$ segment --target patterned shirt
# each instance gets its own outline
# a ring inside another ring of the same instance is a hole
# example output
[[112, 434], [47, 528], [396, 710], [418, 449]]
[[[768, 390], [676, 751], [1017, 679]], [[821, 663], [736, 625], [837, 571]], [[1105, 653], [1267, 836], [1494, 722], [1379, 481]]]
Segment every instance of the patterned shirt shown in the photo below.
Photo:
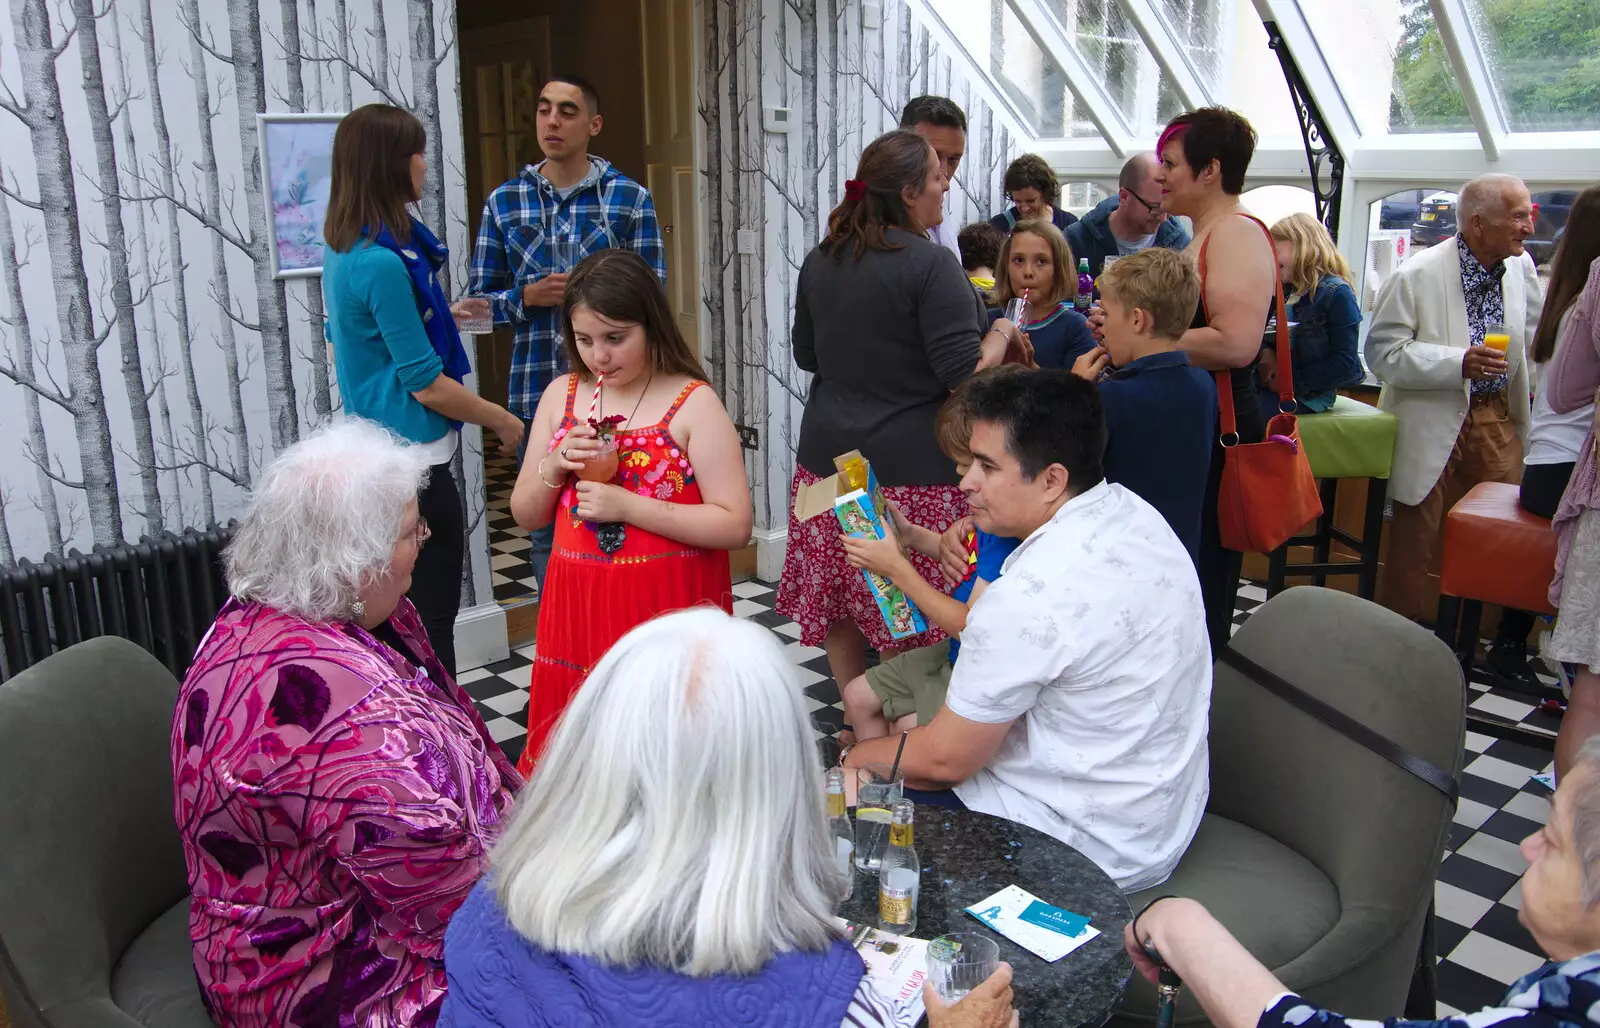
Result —
[[[1506, 270], [1505, 260], [1498, 261], [1491, 268], [1485, 268], [1471, 252], [1463, 238], [1456, 236], [1469, 333], [1469, 346], [1483, 345], [1488, 324], [1505, 322], [1502, 280]], [[1508, 386], [1508, 375], [1502, 374], [1490, 379], [1471, 381], [1471, 391], [1473, 395], [1502, 392]]]
[[188, 870], [193, 961], [207, 1010], [222, 1028], [320, 1028], [324, 1026], [433, 1025], [446, 988], [443, 954], [445, 927], [487, 866], [487, 849], [500, 829], [521, 781], [464, 693], [432, 654], [414, 606], [404, 599], [389, 623], [407, 656], [352, 623], [314, 623], [253, 603], [228, 602], [203, 640], [178, 696], [171, 741], [177, 823]]
[[[1500, 1006], [1437, 1020], [1409, 1020], [1396, 1017], [1381, 1023], [1389, 1028], [1484, 1028], [1500, 1024], [1510, 1028], [1596, 1028], [1600, 1005], [1600, 951], [1557, 964], [1549, 963], [1512, 984]], [[1259, 1020], [1257, 1028], [1376, 1028], [1381, 1022], [1342, 1017], [1288, 992], [1274, 999]]]
[[525, 419], [532, 418], [544, 388], [567, 367], [560, 337], [560, 308], [524, 306], [521, 287], [556, 272], [570, 271], [585, 256], [606, 248], [632, 248], [651, 264], [664, 285], [666, 276], [665, 249], [650, 192], [601, 159], [590, 154], [591, 171], [577, 186], [560, 191], [541, 174], [542, 164], [524, 167], [517, 177], [496, 188], [486, 200], [469, 273], [469, 292], [490, 297], [496, 324], [516, 326], [508, 393], [508, 410]]
[[987, 765], [953, 790], [967, 807], [1028, 825], [1079, 849], [1129, 893], [1157, 886], [1171, 874], [1198, 827], [1209, 792], [1207, 735], [1212, 673], [1197, 574], [1186, 548], [1155, 509], [1122, 485], [1101, 483], [1072, 498], [1012, 552], [1000, 577], [981, 594], [970, 610], [945, 702], [953, 714], [985, 724], [1014, 722]]

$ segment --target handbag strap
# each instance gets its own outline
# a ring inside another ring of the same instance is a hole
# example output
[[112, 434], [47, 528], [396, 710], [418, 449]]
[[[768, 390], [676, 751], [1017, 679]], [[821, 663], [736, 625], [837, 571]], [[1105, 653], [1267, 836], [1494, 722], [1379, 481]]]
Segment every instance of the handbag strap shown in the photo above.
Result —
[[1438, 766], [1395, 743], [1358, 721], [1300, 689], [1241, 654], [1230, 646], [1224, 646], [1217, 655], [1221, 661], [1252, 680], [1283, 700], [1316, 718], [1336, 731], [1413, 775], [1444, 795], [1454, 811], [1459, 800], [1459, 785], [1455, 777]]
[[[1274, 271], [1274, 298], [1276, 314], [1276, 333], [1275, 348], [1278, 355], [1278, 378], [1280, 410], [1286, 408], [1293, 410], [1295, 406], [1289, 333], [1282, 284]], [[1231, 371], [1219, 371], [1214, 373], [1219, 395], [1221, 434], [1224, 440], [1231, 434], [1238, 443], [1236, 414], [1232, 392]], [[1201, 286], [1200, 298], [1202, 311], [1209, 325], [1210, 319], [1206, 302], [1207, 252], [1212, 237], [1209, 233], [1200, 248], [1197, 263]], [[1270, 249], [1273, 245], [1270, 231], [1261, 220], [1247, 213], [1239, 212], [1239, 216], [1245, 217], [1257, 224], [1266, 236]]]

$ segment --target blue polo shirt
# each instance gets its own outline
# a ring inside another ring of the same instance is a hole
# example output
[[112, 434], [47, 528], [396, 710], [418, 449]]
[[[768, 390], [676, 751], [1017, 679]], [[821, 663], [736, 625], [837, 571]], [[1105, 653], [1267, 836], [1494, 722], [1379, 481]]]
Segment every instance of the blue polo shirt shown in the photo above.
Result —
[[1118, 369], [1100, 383], [1100, 397], [1107, 428], [1107, 443], [1103, 464], [1106, 480], [1124, 485], [1157, 509], [1189, 551], [1197, 559], [1202, 511], [1218, 419], [1217, 387], [1211, 375], [1191, 365], [1186, 354], [1175, 350], [1139, 358]]
[[[980, 580], [992, 583], [1001, 576], [1001, 570], [1007, 558], [1020, 544], [1021, 540], [1010, 537], [1000, 537], [975, 529], [976, 545], [976, 564], [973, 572], [952, 590], [951, 597], [963, 603], [967, 603], [976, 584]], [[949, 659], [952, 665], [956, 662], [961, 643], [958, 639], [952, 639], [949, 648]]]

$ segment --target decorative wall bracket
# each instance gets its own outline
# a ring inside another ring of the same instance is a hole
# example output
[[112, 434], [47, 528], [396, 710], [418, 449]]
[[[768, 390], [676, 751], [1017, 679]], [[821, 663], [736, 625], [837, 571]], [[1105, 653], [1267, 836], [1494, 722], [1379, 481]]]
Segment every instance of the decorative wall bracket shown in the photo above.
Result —
[[1311, 175], [1311, 186], [1318, 218], [1337, 242], [1343, 179], [1346, 161], [1326, 126], [1326, 120], [1312, 95], [1288, 46], [1275, 21], [1264, 21], [1269, 46], [1277, 54], [1295, 110]]

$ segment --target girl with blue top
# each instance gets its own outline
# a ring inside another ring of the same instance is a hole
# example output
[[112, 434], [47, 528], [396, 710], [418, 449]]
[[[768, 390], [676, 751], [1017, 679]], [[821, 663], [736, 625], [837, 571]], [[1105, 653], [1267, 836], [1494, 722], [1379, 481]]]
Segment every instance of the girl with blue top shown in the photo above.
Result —
[[[1338, 389], [1359, 384], [1366, 375], [1358, 354], [1361, 309], [1351, 283], [1351, 270], [1324, 226], [1308, 214], [1296, 212], [1270, 227], [1279, 275], [1286, 293], [1286, 308], [1291, 324], [1290, 347], [1298, 413], [1319, 413], [1333, 407]], [[1265, 418], [1278, 414], [1279, 400], [1276, 381], [1277, 357], [1271, 337], [1260, 354], [1258, 395]]]
[[419, 551], [407, 594], [420, 613], [428, 638], [444, 667], [454, 672], [453, 628], [458, 609], [465, 540], [461, 499], [449, 466], [459, 445], [459, 428], [464, 421], [491, 429], [499, 436], [501, 453], [513, 456], [524, 431], [521, 420], [461, 384], [471, 367], [453, 318], [470, 314], [471, 300], [453, 310], [436, 276], [448, 257], [445, 247], [407, 208], [420, 199], [425, 170], [425, 131], [414, 115], [393, 106], [374, 103], [355, 110], [341, 121], [333, 145], [329, 204], [324, 223], [323, 288], [329, 338], [345, 415], [371, 420], [424, 451], [432, 470], [417, 503], [430, 544]]
[[1020, 221], [1002, 247], [997, 270], [996, 307], [987, 312], [991, 323], [1000, 318], [1008, 301], [1027, 296], [1026, 322], [1020, 326], [1031, 342], [1036, 363], [1040, 368], [1070, 369], [1077, 357], [1096, 347], [1085, 317], [1072, 308], [1077, 286], [1074, 257], [1061, 231], [1043, 220]]

